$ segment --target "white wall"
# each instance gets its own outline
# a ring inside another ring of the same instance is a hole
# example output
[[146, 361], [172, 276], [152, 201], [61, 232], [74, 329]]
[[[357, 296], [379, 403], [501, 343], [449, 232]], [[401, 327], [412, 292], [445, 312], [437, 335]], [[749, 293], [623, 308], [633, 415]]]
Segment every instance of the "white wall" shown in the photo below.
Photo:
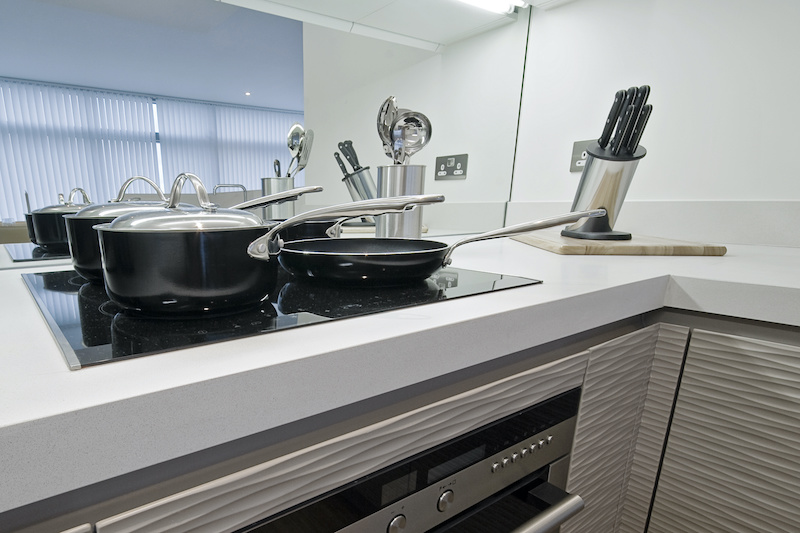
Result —
[[[517, 151], [512, 198], [509, 223], [529, 216], [528, 202], [571, 202], [581, 174], [568, 172], [573, 141], [598, 138], [616, 90], [644, 84], [651, 84], [654, 110], [641, 144], [649, 151], [639, 165], [616, 228], [689, 239], [693, 237], [742, 242], [757, 242], [767, 232], [778, 236], [769, 242], [800, 246], [796, 231], [785, 231], [800, 222], [800, 173], [793, 161], [800, 141], [800, 105], [796, 96], [800, 80], [800, 30], [800, 2], [789, 0], [578, 0], [552, 10], [533, 10], [518, 143], [526, 149]], [[720, 216], [718, 228], [694, 231], [686, 216], [699, 217], [710, 208]], [[637, 201], [648, 207], [660, 205], [658, 216], [676, 214], [675, 232], [662, 220], [653, 220], [647, 208], [628, 208]], [[740, 201], [753, 202], [745, 212]], [[758, 214], [772, 212], [768, 222]], [[623, 222], [635, 227], [619, 228]]]
[[[362, 165], [371, 167], [373, 178], [377, 178], [376, 166], [392, 164], [384, 153], [376, 128], [378, 108], [388, 96], [395, 95], [400, 106], [425, 113], [433, 124], [431, 142], [412, 158], [412, 163], [427, 165], [425, 193], [440, 193], [446, 196], [446, 205], [426, 208], [423, 221], [428, 224], [457, 226], [461, 229], [487, 229], [502, 226], [505, 206], [509, 196], [528, 18], [526, 10], [518, 21], [446, 47], [442, 53], [437, 54], [306, 24], [304, 31], [305, 126], [315, 131], [313, 151], [305, 173], [305, 184], [322, 185], [326, 191], [305, 198], [307, 204], [327, 204], [351, 201], [333, 156], [339, 141], [352, 139]], [[469, 153], [467, 180], [435, 181], [433, 170], [436, 156]]]

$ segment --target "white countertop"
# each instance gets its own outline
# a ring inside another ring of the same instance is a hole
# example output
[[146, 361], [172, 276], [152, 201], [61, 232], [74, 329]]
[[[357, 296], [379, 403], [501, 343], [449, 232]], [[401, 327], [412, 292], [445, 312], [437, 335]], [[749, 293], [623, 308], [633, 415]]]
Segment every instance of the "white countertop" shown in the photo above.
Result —
[[[0, 491], [0, 512], [252, 434], [596, 327], [666, 306], [800, 326], [800, 248], [729, 246], [725, 257], [591, 256], [559, 256], [507, 238], [470, 244], [455, 252], [453, 266], [540, 279], [542, 284], [356, 318], [352, 318], [70, 371], [20, 274], [43, 270], [42, 266], [0, 271], [0, 329], [3, 341], [0, 351], [0, 478], [6, 490]], [[69, 269], [69, 264], [47, 270]]]

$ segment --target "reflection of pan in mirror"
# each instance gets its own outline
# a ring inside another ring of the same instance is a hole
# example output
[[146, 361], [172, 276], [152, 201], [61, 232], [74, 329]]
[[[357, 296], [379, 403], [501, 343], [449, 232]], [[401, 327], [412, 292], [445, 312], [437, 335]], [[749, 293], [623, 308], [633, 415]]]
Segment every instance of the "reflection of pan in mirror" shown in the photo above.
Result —
[[81, 287], [86, 281], [73, 271], [56, 271], [58, 272], [35, 273], [35, 276], [40, 277], [45, 289], [51, 291], [69, 293], [73, 294], [77, 293]]
[[176, 348], [184, 348], [194, 345], [211, 343], [254, 335], [275, 329], [277, 313], [272, 305], [266, 304], [259, 308], [232, 315], [185, 320], [154, 319], [131, 316], [124, 313], [117, 313], [112, 320], [111, 331], [112, 357], [120, 357], [158, 352]]
[[105, 345], [111, 343], [111, 325], [113, 317], [120, 309], [110, 302], [103, 286], [86, 282], [78, 292], [78, 307], [83, 344], [88, 347]]
[[423, 304], [440, 300], [443, 296], [437, 283], [429, 279], [404, 285], [377, 289], [364, 287], [345, 287], [329, 284], [304, 281], [293, 281], [283, 286], [278, 296], [278, 308], [280, 312], [287, 314], [306, 312], [330, 318], [340, 318], [367, 314]]

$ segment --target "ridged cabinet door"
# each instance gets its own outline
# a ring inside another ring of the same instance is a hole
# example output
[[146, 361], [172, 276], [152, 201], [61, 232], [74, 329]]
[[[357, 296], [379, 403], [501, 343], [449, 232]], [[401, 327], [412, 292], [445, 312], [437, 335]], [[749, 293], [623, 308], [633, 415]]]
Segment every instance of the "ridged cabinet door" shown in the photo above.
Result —
[[649, 526], [648, 533], [800, 532], [800, 347], [705, 331], [695, 330], [690, 343]]
[[561, 527], [561, 533], [642, 533], [644, 529], [679, 373], [688, 337], [688, 328], [663, 324], [652, 326], [621, 337], [590, 349], [571, 460], [567, 491], [582, 496], [586, 507]]

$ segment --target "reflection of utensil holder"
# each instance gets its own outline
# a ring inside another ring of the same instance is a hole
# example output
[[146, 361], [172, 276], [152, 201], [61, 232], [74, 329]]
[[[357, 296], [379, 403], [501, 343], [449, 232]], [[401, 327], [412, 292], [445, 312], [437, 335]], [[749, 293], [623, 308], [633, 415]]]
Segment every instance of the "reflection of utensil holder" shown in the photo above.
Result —
[[[295, 215], [295, 201], [288, 201], [278, 204], [270, 205], [263, 208], [264, 213], [262, 217], [265, 220], [282, 220], [290, 218]], [[294, 177], [271, 177], [269, 178], [262, 178], [262, 194], [266, 196], [290, 190], [294, 188]]]
[[[424, 194], [424, 183], [425, 165], [394, 165], [378, 167], [378, 177], [377, 181], [378, 197], [383, 198], [410, 195]], [[418, 206], [413, 209], [402, 213], [380, 215], [376, 218], [376, 237], [389, 238], [420, 238], [422, 233], [422, 208]]]
[[571, 212], [603, 208], [608, 212], [604, 217], [584, 218], [563, 230], [560, 235], [576, 238], [598, 240], [630, 240], [632, 234], [614, 230], [613, 228], [640, 159], [647, 155], [644, 147], [639, 146], [633, 155], [614, 156], [609, 149], [602, 149], [595, 143], [587, 148], [588, 157], [576, 193]]

